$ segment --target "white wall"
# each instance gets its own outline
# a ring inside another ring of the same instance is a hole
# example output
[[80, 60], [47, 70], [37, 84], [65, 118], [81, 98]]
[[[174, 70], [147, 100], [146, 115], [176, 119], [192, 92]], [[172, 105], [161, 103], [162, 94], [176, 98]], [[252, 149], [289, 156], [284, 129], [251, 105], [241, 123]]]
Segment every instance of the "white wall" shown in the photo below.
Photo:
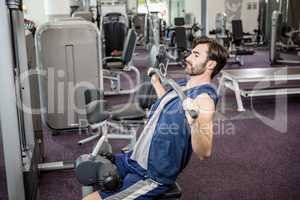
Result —
[[[67, 13], [69, 13], [69, 0], [23, 0], [23, 2], [26, 8], [25, 15], [25, 17], [33, 21], [38, 25], [42, 23], [47, 22], [49, 18], [48, 15], [61, 15]], [[128, 8], [131, 9], [137, 10], [137, 0], [128, 0]]]
[[26, 11], [24, 13], [26, 18], [33, 21], [38, 25], [47, 21], [48, 18], [47, 17], [45, 13], [44, 4], [44, 0], [24, 0], [23, 2], [26, 7]]
[[70, 11], [69, 4], [69, 0], [24, 0], [23, 2], [26, 8], [25, 13], [24, 11], [25, 17], [33, 21], [38, 25], [44, 23], [48, 21], [50, 15], [69, 15]]
[[225, 0], [207, 0], [207, 35], [209, 31], [215, 29], [215, 20], [216, 14], [221, 12], [225, 12]]
[[44, 3], [45, 13], [48, 17], [49, 20], [54, 20], [55, 18], [70, 17], [70, 1], [68, 0], [44, 0]]
[[[259, 11], [259, 1], [257, 0], [243, 0], [242, 14], [243, 26], [244, 32], [253, 32], [253, 30], [258, 28], [258, 20], [257, 22]], [[253, 9], [249, 10], [247, 9], [247, 5], [248, 3], [252, 3], [255, 2], [257, 3], [257, 7], [254, 11]]]
[[[190, 13], [195, 17], [196, 21], [196, 22], [201, 23], [201, 0], [185, 0], [185, 13]], [[207, 0], [209, 1], [211, 0]]]
[[185, 7], [185, 3], [184, 1], [186, 0], [169, 0], [165, 2], [169, 3], [168, 4], [169, 12], [169, 20], [168, 24], [170, 24], [174, 25], [174, 18], [179, 17], [184, 17], [184, 12], [186, 8]]
[[136, 13], [137, 11], [137, 6], [138, 8], [137, 0], [127, 0], [128, 9], [131, 10], [135, 11]]

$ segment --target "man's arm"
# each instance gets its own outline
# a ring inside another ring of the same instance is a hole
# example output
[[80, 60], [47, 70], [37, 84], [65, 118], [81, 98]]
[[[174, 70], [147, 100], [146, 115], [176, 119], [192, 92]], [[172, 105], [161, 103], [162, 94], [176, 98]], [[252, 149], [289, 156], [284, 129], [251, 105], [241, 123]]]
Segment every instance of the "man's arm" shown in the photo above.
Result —
[[202, 160], [210, 156], [212, 151], [213, 129], [213, 117], [215, 110], [215, 106], [213, 100], [206, 94], [201, 94], [195, 100], [189, 99], [183, 103], [184, 110], [194, 110], [198, 111], [198, 119], [192, 119], [187, 112], [186, 114], [190, 125], [191, 125], [192, 140], [192, 146], [193, 150], [201, 160]]
[[153, 86], [158, 97], [159, 98], [161, 98], [166, 92], [166, 91], [162, 84], [161, 85], [160, 77], [159, 79], [158, 75], [154, 74], [153, 76], [152, 74], [151, 81], [151, 82]]

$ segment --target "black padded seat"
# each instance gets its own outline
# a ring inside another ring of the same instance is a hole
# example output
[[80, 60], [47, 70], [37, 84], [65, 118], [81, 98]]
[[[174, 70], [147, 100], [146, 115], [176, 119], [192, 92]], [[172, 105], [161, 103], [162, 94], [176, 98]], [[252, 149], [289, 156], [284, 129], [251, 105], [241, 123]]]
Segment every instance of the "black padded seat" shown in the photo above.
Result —
[[101, 104], [100, 100], [96, 100], [91, 102], [86, 106], [86, 113], [87, 119], [89, 123], [90, 124], [94, 124], [99, 123], [106, 120], [111, 116], [109, 112], [103, 112], [103, 109], [101, 109]]
[[124, 104], [120, 104], [115, 106], [113, 106], [107, 111], [111, 110], [112, 118], [114, 120], [120, 121], [123, 120], [137, 120], [144, 119], [146, 115], [145, 111], [140, 107], [138, 103], [128, 103]]
[[176, 200], [180, 199], [180, 198], [182, 194], [180, 186], [175, 182], [167, 192], [156, 198], [156, 200]]
[[118, 60], [113, 58], [111, 60], [107, 60], [109, 61], [104, 65], [104, 68], [108, 69], [112, 71], [119, 71], [123, 69], [124, 67], [123, 63], [122, 63], [119, 58]]
[[101, 102], [98, 100], [97, 100], [90, 102], [86, 107], [87, 115], [87, 119], [90, 124], [100, 123], [101, 122], [111, 117], [111, 119], [119, 121], [126, 120], [140, 120], [144, 118], [145, 118], [146, 114], [144, 110], [137, 103], [133, 103], [121, 104], [113, 106], [108, 110], [104, 111], [100, 108]]

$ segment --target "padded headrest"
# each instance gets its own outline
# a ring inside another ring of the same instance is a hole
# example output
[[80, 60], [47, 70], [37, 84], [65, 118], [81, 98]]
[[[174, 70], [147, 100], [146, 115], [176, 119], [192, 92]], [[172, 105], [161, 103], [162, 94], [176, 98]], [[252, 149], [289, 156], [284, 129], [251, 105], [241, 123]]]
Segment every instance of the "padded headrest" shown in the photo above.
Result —
[[109, 118], [110, 116], [108, 112], [107, 114], [104, 110], [104, 102], [103, 100], [104, 92], [97, 89], [88, 89], [84, 92], [86, 107], [86, 116], [89, 123], [89, 124], [93, 124], [101, 122]]
[[177, 44], [177, 48], [183, 50], [187, 49], [187, 42], [186, 29], [183, 27], [176, 27], [175, 30], [175, 35], [176, 33], [175, 39]]
[[185, 19], [182, 17], [176, 17], [178, 18], [174, 18], [174, 22], [175, 26], [181, 26], [185, 25]]
[[126, 37], [124, 43], [122, 55], [122, 60], [124, 65], [127, 65], [131, 60], [135, 49], [137, 36], [135, 31], [133, 29], [129, 29]]
[[109, 13], [105, 15], [103, 19], [103, 23], [118, 22], [122, 23], [126, 23], [126, 17], [120, 13], [114, 12], [110, 13]]
[[99, 90], [100, 89], [86, 89], [84, 92], [85, 99], [85, 103], [86, 105], [93, 101], [103, 99], [104, 95], [104, 92]]
[[108, 17], [113, 16], [121, 16], [122, 14], [121, 13], [113, 12], [112, 13], [108, 13], [104, 16], [110, 16]]

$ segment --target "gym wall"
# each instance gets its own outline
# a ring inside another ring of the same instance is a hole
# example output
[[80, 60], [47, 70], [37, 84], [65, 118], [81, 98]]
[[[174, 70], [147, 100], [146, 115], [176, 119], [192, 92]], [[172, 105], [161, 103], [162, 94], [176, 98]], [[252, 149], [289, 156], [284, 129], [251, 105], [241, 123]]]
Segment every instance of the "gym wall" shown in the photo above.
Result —
[[198, 1], [192, 0], [185, 0], [185, 13], [190, 13], [195, 17], [196, 21], [196, 22], [200, 23], [201, 21], [201, 1], [199, 0]]
[[25, 9], [24, 13], [24, 17], [33, 21], [38, 25], [39, 25], [48, 21], [54, 16], [60, 16], [65, 15], [63, 16], [68, 16], [70, 12], [69, 4], [69, 0], [25, 0], [23, 1]]
[[128, 9], [133, 11], [137, 12], [138, 5], [137, 1], [138, 2], [137, 0], [130, 0], [126, 1], [128, 2], [127, 6], [128, 4]]
[[183, 0], [168, 0], [169, 12], [169, 24], [175, 25], [174, 24], [174, 18], [179, 17], [184, 17], [184, 12], [186, 8], [185, 9], [186, 2]]
[[257, 21], [259, 8], [258, 0], [209, 0], [207, 2], [208, 24], [208, 31], [211, 30], [215, 29], [215, 18], [217, 13], [221, 12], [225, 12], [227, 15], [227, 19], [228, 23], [227, 28], [231, 30], [231, 20], [234, 19], [240, 19], [244, 22], [243, 23], [244, 32], [253, 32], [254, 29], [257, 29], [258, 25]]
[[24, 17], [33, 21], [38, 25], [43, 23], [47, 21], [48, 19], [48, 18], [45, 13], [44, 2], [44, 0], [23, 0], [24, 6], [25, 4]]

